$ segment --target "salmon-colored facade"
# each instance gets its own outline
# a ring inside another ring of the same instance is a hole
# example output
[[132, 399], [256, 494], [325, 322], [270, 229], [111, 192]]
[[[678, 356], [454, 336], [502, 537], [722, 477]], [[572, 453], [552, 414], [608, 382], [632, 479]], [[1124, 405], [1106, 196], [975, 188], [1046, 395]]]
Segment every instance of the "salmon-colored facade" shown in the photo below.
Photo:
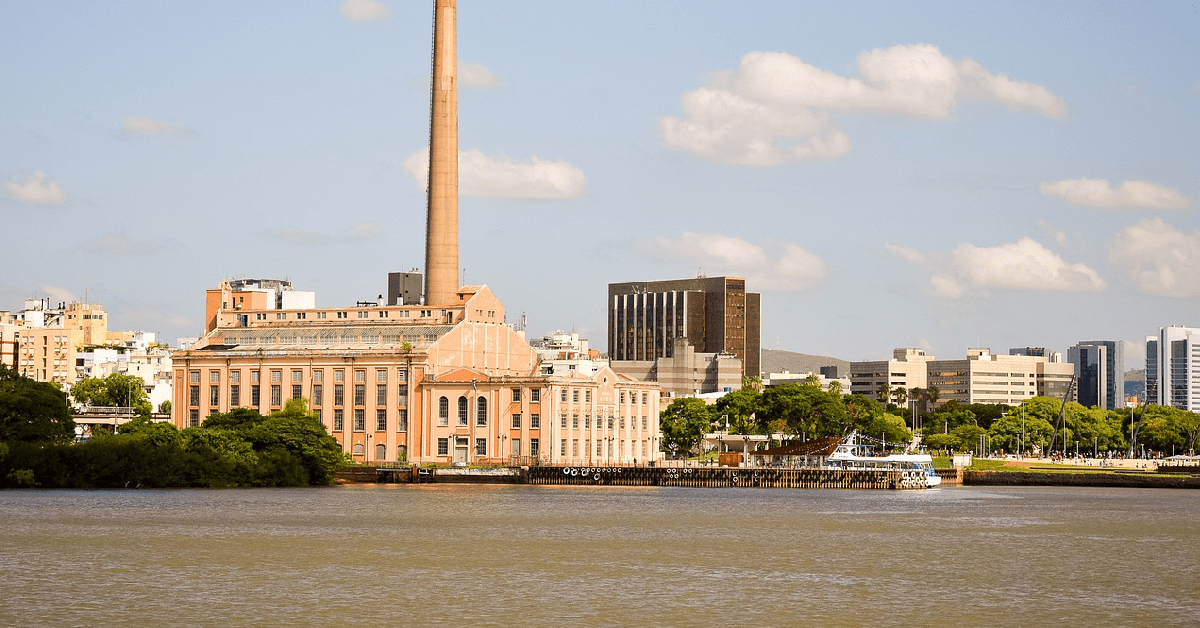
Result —
[[460, 287], [454, 306], [367, 306], [295, 310], [250, 309], [237, 291], [208, 291], [208, 332], [196, 345], [174, 354], [175, 383], [172, 419], [179, 429], [200, 424], [207, 415], [246, 406], [264, 414], [281, 409], [288, 399], [303, 398], [347, 452], [363, 463], [406, 461], [415, 463], [528, 464], [534, 461], [573, 464], [624, 464], [660, 459], [660, 387], [619, 375], [606, 366], [590, 375], [540, 376], [537, 354], [520, 334], [505, 324], [503, 304], [484, 286]]

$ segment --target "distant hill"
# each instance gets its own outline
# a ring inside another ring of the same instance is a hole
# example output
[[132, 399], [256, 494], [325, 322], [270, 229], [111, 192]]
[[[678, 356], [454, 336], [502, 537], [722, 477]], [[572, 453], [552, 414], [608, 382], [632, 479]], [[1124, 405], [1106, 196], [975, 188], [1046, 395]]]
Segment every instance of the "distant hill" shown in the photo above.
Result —
[[824, 366], [839, 366], [839, 374], [848, 374], [850, 362], [845, 360], [831, 357], [806, 354], [788, 351], [771, 349], [761, 349], [761, 370], [763, 374], [776, 373], [787, 371], [791, 373], [820, 372], [820, 368]]
[[1123, 391], [1126, 396], [1133, 396], [1144, 397], [1145, 391], [1145, 368], [1141, 369], [1134, 369], [1126, 371], [1124, 379], [1124, 387]]

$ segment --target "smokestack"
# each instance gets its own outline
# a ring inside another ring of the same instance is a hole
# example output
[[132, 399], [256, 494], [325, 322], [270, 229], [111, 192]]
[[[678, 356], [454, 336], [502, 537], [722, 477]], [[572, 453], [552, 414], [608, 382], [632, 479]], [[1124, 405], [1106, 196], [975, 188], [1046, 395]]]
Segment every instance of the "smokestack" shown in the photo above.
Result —
[[432, 80], [427, 221], [425, 303], [432, 306], [452, 305], [456, 302], [458, 266], [458, 175], [456, 37], [456, 0], [435, 0], [433, 67]]

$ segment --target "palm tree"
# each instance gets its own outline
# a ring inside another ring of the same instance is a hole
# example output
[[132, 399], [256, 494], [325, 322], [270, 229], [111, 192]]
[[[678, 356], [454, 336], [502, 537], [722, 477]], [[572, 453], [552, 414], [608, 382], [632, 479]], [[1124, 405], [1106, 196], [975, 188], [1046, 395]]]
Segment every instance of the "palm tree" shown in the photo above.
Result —
[[820, 383], [820, 378], [818, 375], [810, 373], [805, 380], [805, 385], [811, 386], [815, 386], [819, 387]]
[[926, 394], [930, 404], [933, 405], [937, 403], [940, 394], [938, 388], [935, 386], [931, 385], [926, 388]]
[[891, 393], [891, 386], [885, 381], [880, 383], [878, 389], [878, 398], [880, 402], [886, 406], [889, 402]]
[[842, 387], [840, 381], [836, 380], [830, 382], [828, 390], [831, 393], [840, 395], [842, 391]]
[[896, 406], [904, 406], [908, 395], [907, 389], [903, 387], [898, 387], [891, 392]]

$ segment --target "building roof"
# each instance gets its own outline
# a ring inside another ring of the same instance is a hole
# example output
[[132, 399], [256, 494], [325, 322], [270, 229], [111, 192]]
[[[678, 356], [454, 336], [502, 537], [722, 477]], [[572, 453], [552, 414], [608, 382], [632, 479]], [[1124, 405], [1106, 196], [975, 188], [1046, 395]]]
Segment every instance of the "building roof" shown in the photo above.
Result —
[[384, 348], [390, 345], [398, 346], [406, 342], [416, 349], [425, 349], [453, 329], [455, 325], [377, 325], [331, 325], [296, 327], [227, 328], [215, 330], [207, 336], [211, 346], [216, 345], [226, 350], [233, 349], [253, 350], [258, 348], [287, 349], [359, 349]]

